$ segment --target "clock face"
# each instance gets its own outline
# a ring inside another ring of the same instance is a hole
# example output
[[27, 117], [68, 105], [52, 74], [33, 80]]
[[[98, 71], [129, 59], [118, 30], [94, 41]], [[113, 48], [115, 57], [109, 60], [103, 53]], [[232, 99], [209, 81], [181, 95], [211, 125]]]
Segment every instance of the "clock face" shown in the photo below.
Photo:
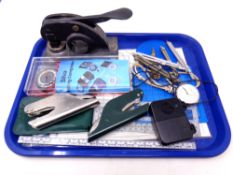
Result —
[[40, 88], [47, 88], [52, 86], [52, 84], [53, 86], [56, 80], [56, 74], [55, 70], [49, 69], [50, 70], [46, 70], [40, 73], [37, 80], [37, 84], [39, 87]]
[[200, 96], [200, 94], [198, 90], [194, 85], [188, 84], [183, 84], [179, 86], [176, 91], [176, 95], [178, 99], [187, 104], [193, 104], [198, 103]]

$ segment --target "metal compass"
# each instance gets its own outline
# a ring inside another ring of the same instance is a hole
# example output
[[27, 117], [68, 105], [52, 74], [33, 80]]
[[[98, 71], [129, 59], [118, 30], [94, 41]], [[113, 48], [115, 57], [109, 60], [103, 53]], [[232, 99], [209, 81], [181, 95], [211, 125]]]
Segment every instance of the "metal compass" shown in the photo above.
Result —
[[56, 80], [56, 71], [52, 69], [48, 69], [46, 70], [45, 70], [39, 73], [38, 77], [37, 78], [37, 84], [39, 88], [45, 89], [50, 87], [54, 85]]

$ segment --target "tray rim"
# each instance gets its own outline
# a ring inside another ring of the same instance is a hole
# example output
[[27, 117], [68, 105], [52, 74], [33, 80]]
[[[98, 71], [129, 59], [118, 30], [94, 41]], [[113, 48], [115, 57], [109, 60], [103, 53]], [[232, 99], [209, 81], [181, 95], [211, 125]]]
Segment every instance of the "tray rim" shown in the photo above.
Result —
[[[185, 154], [180, 154], [181, 151], [173, 151], [170, 155], [164, 152], [170, 152], [166, 151], [161, 152], [154, 150], [155, 153], [151, 155], [146, 153], [145, 149], [137, 149], [140, 153], [135, 154], [135, 149], [122, 149], [122, 148], [114, 150], [114, 152], [110, 152], [114, 149], [109, 149], [110, 151], [104, 152], [107, 150], [94, 148], [88, 149], [83, 149], [74, 152], [77, 154], [62, 154], [63, 150], [57, 150], [61, 152], [56, 154], [56, 155], [40, 150], [35, 151], [34, 149], [32, 153], [19, 144], [15, 144], [12, 139], [11, 134], [11, 127], [13, 118], [13, 114], [16, 109], [17, 103], [19, 103], [20, 96], [20, 92], [25, 88], [21, 85], [25, 82], [27, 74], [26, 73], [30, 66], [31, 60], [36, 53], [42, 42], [45, 42], [40, 38], [35, 44], [31, 53], [31, 55], [24, 73], [20, 84], [6, 124], [4, 136], [5, 136], [5, 141], [10, 150], [19, 155], [26, 156], [35, 156], [52, 157], [50, 156], [59, 157], [123, 157], [127, 158], [132, 157], [171, 157], [175, 158], [186, 157], [213, 157], [221, 154], [226, 150], [230, 143], [231, 137], [231, 133], [230, 129], [221, 101], [220, 97], [218, 97], [218, 103], [221, 115], [222, 113], [221, 119], [224, 124], [225, 128], [225, 136], [222, 140], [224, 141], [219, 146], [214, 148], [210, 150], [194, 151], [196, 154], [191, 151], [189, 152], [185, 151]], [[206, 70], [210, 79], [213, 80], [213, 77], [207, 61], [202, 48], [200, 44], [197, 40], [190, 36], [185, 34], [177, 33], [108, 33], [107, 35], [112, 36], [110, 35], [119, 36], [121, 35], [128, 36], [126, 35], [138, 37], [137, 36], [167, 35], [179, 37], [187, 39], [194, 44], [198, 49]], [[125, 154], [121, 154], [122, 150], [124, 150]]]

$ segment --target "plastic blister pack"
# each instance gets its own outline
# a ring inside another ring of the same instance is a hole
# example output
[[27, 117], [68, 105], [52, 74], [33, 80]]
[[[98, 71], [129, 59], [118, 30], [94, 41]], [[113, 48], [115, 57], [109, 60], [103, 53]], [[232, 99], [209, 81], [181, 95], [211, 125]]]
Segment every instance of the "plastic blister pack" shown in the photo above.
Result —
[[48, 59], [37, 58], [33, 58], [33, 60], [30, 68], [30, 72], [28, 75], [24, 90], [27, 95], [30, 96], [45, 96], [50, 95], [55, 93], [55, 86], [56, 76], [59, 66], [59, 60], [53, 59], [48, 58]]
[[81, 94], [109, 93], [119, 93], [128, 92], [130, 88], [129, 64], [127, 60], [120, 60], [115, 57], [108, 57], [58, 57], [34, 57], [32, 61], [31, 67], [29, 72], [24, 90], [28, 96], [45, 96], [50, 95], [56, 93], [67, 92]]

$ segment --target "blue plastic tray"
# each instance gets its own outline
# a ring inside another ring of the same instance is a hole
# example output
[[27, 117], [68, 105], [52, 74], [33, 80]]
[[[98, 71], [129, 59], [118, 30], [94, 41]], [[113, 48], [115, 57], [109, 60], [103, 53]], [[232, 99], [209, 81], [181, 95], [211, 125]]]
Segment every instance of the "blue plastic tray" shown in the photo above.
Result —
[[[164, 150], [160, 149], [114, 148], [86, 147], [68, 146], [58, 147], [60, 146], [36, 147], [26, 147], [17, 143], [18, 136], [14, 135], [12, 131], [13, 125], [17, 115], [18, 108], [21, 98], [25, 96], [23, 89], [25, 84], [31, 61], [33, 56], [41, 56], [43, 50], [46, 44], [44, 40], [40, 39], [35, 45], [34, 47], [23, 77], [16, 97], [5, 128], [5, 139], [8, 146], [12, 151], [20, 155], [27, 156], [39, 156], [64, 157], [71, 156], [94, 157], [210, 157], [218, 155], [225, 151], [230, 142], [231, 135], [230, 130], [220, 98], [218, 97], [213, 101], [207, 104], [208, 112], [208, 124], [212, 137], [207, 139], [196, 139], [197, 150]], [[187, 60], [192, 69], [198, 73], [199, 77], [203, 80], [211, 82], [214, 81], [204, 54], [200, 44], [194, 39], [186, 35], [180, 34], [150, 34], [128, 33], [113, 33], [107, 35], [112, 36], [117, 36], [119, 41], [119, 49], [135, 49], [143, 42], [149, 40], [169, 40], [177, 47], [182, 47]], [[205, 92], [208, 97], [213, 97], [215, 90], [213, 87], [205, 87]]]

